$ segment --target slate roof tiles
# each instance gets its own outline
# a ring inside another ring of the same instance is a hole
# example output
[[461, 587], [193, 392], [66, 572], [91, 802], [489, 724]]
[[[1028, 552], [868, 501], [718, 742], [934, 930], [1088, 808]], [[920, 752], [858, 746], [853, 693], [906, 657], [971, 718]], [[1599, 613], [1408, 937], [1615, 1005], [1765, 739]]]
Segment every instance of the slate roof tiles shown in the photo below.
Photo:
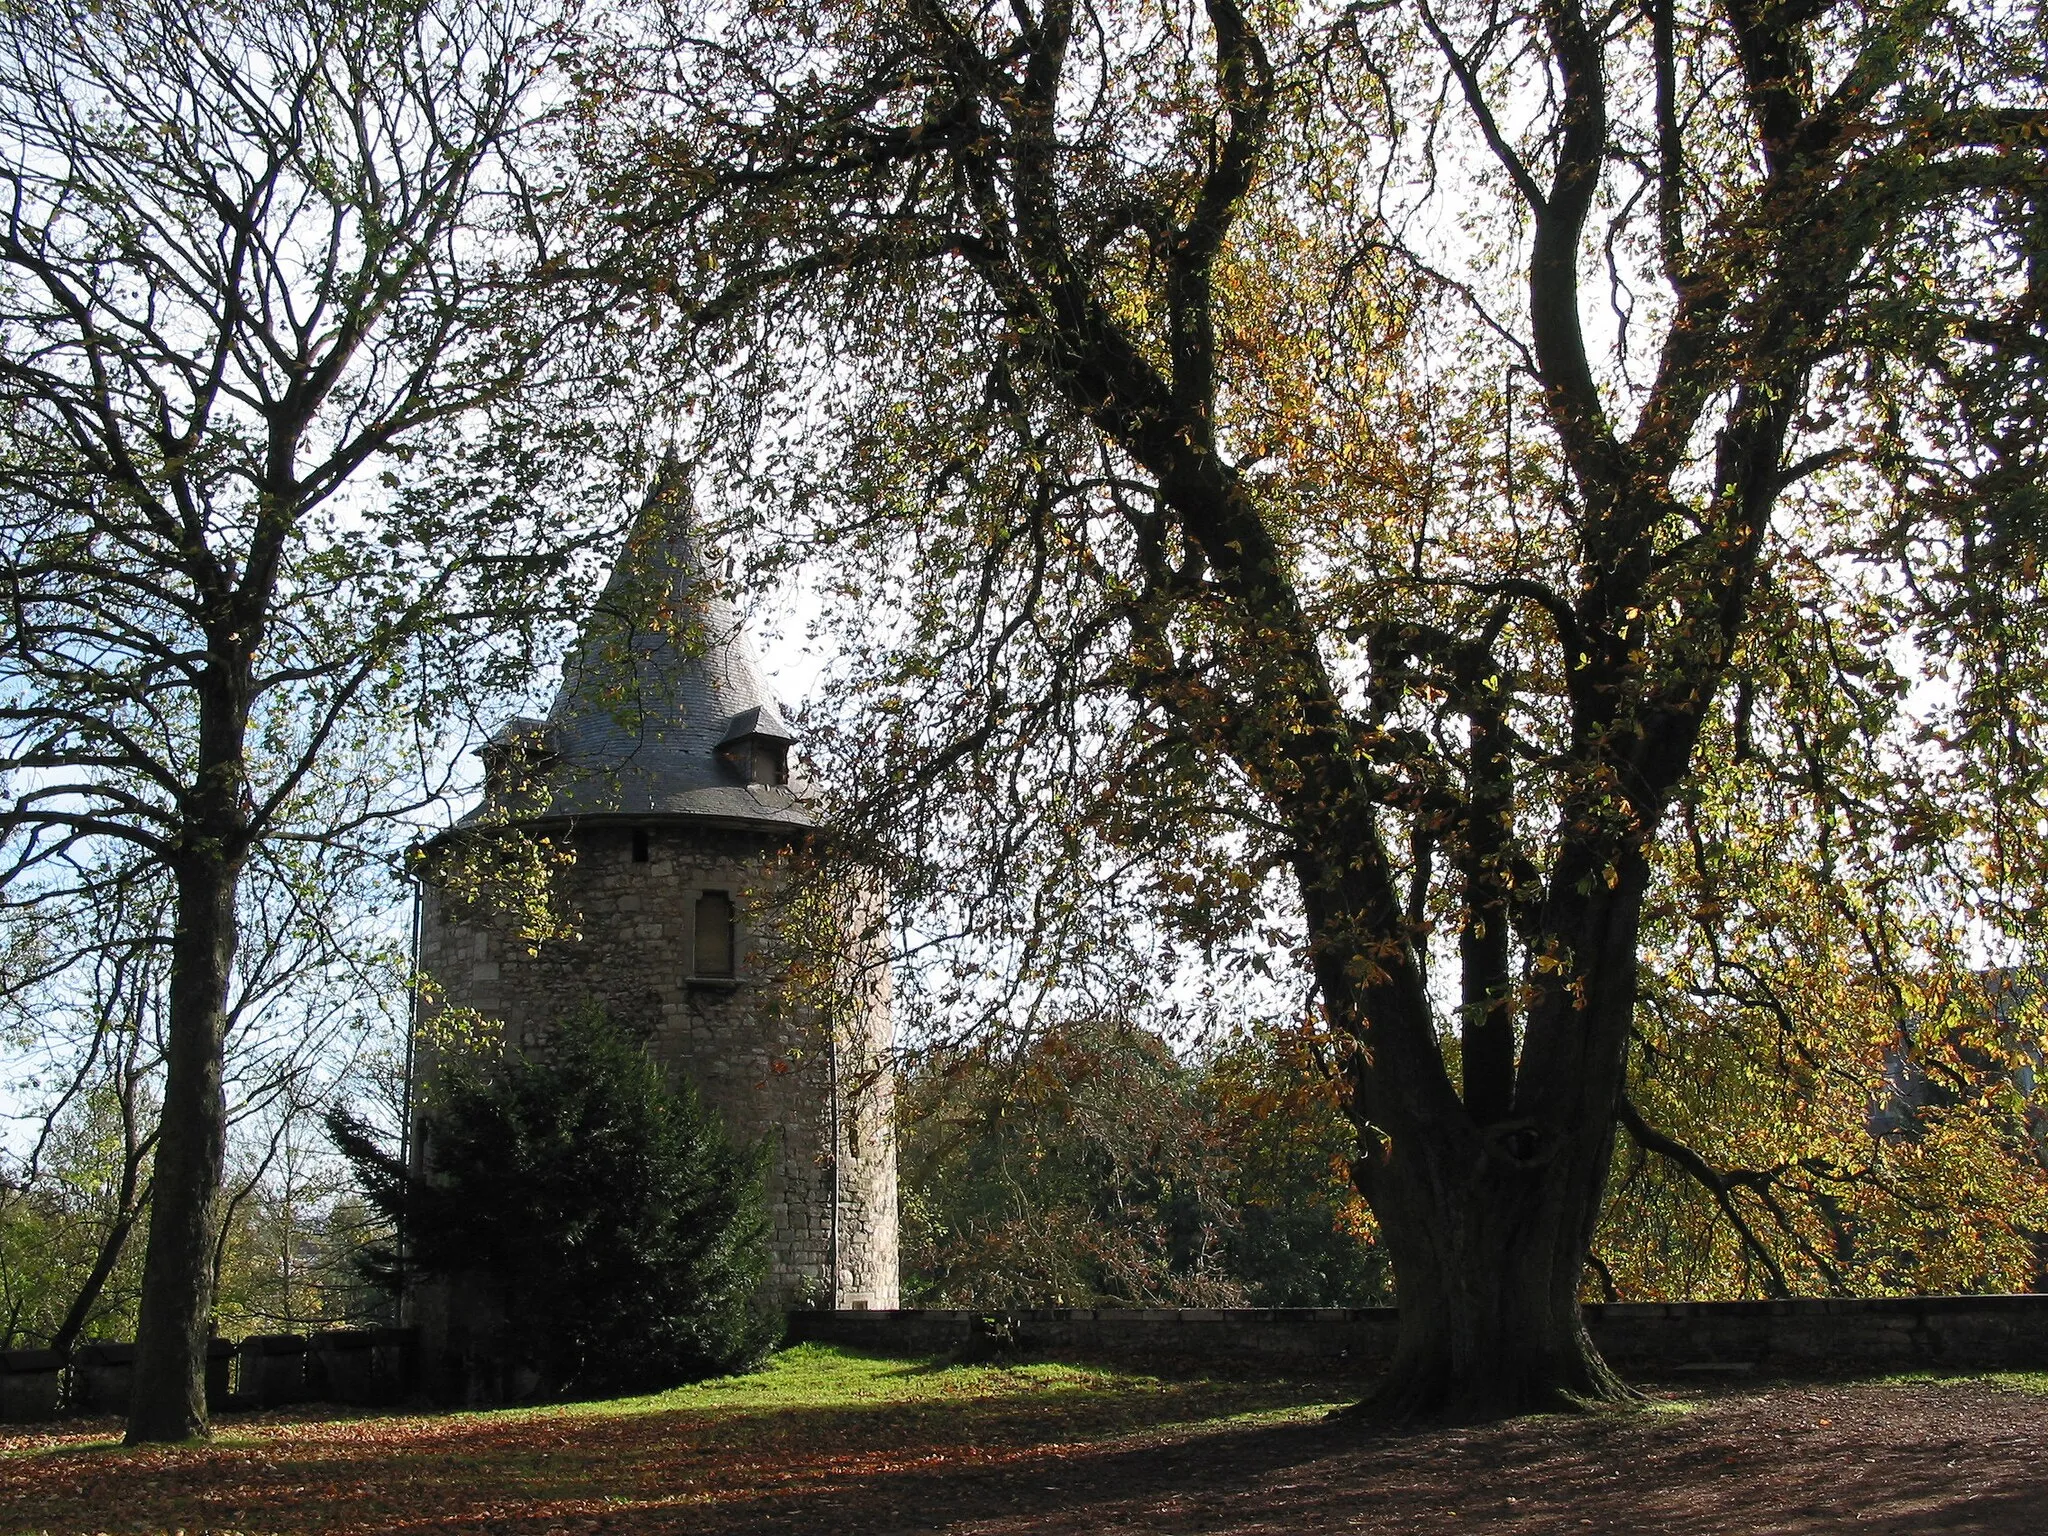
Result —
[[788, 744], [794, 736], [761, 681], [734, 611], [705, 569], [692, 524], [690, 494], [681, 470], [665, 466], [579, 639], [565, 660], [562, 684], [545, 722], [517, 719], [493, 737], [502, 750], [509, 735], [539, 738], [551, 760], [544, 771], [545, 804], [533, 819], [604, 817], [687, 818], [809, 827], [813, 821], [797, 787], [750, 783], [722, 746], [750, 735]]

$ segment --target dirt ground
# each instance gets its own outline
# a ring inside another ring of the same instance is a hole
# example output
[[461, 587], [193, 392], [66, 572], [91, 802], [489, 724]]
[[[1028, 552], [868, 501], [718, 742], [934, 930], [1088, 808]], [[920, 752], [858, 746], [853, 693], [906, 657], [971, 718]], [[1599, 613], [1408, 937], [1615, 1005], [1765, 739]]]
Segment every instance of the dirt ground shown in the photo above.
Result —
[[2048, 1398], [1981, 1383], [1789, 1386], [1761, 1392], [1687, 1390], [1644, 1413], [1580, 1418], [1546, 1417], [1480, 1428], [1375, 1435], [1317, 1423], [1224, 1432], [1133, 1456], [1111, 1454], [1069, 1462], [1060, 1491], [1029, 1510], [945, 1513], [934, 1501], [888, 1529], [938, 1528], [956, 1532], [1109, 1533], [1424, 1532], [1481, 1528], [1503, 1536], [1543, 1533], [1900, 1533], [1974, 1533], [1978, 1536], [2048, 1536]]
[[0, 1440], [0, 1531], [319, 1532], [662, 1533], [833, 1532], [857, 1536], [942, 1531], [958, 1536], [1487, 1531], [1491, 1533], [1979, 1533], [1983, 1536], [2048, 1536], [2048, 1395], [1985, 1381], [1803, 1385], [1691, 1384], [1661, 1390], [1647, 1411], [1386, 1433], [1323, 1420], [1313, 1384], [1281, 1393], [1155, 1382], [1144, 1393], [1022, 1396], [719, 1416], [689, 1409], [591, 1417], [535, 1415], [227, 1422], [213, 1446], [127, 1451], [91, 1440], [92, 1429]]

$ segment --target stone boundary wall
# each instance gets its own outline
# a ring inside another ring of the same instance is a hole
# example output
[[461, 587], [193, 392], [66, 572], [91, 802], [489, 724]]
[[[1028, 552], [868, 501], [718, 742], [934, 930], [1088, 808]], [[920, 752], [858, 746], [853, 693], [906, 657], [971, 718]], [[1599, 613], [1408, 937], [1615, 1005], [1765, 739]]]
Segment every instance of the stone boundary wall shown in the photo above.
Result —
[[[1786, 1375], [1935, 1370], [2048, 1370], [2048, 1294], [1587, 1305], [1588, 1330], [1607, 1359], [1624, 1373], [1756, 1373]], [[1000, 1315], [963, 1310], [795, 1312], [789, 1316], [789, 1338], [913, 1355], [986, 1352], [1009, 1342], [1024, 1352], [1171, 1363], [1225, 1363], [1334, 1374], [1369, 1374], [1382, 1368], [1392, 1353], [1398, 1315], [1396, 1309], [1174, 1309], [1041, 1309]]]
[[[1618, 1369], [1639, 1375], [1754, 1372], [1766, 1376], [1907, 1371], [2048, 1370], [2048, 1294], [1588, 1305], [1584, 1313], [1595, 1342]], [[988, 1313], [965, 1310], [797, 1311], [788, 1314], [788, 1340], [821, 1342], [901, 1355], [984, 1354], [1009, 1344], [1026, 1352], [1177, 1365], [1219, 1363], [1336, 1375], [1366, 1375], [1381, 1369], [1391, 1354], [1398, 1316], [1396, 1309], [1173, 1309], [1107, 1308]], [[207, 1376], [209, 1407], [248, 1409], [314, 1400], [372, 1406], [411, 1401], [417, 1390], [417, 1333], [412, 1329], [382, 1328], [212, 1341]], [[69, 1363], [43, 1349], [0, 1352], [0, 1422], [26, 1422], [70, 1412], [125, 1412], [133, 1354], [131, 1344], [82, 1345]]]
[[[216, 1337], [208, 1342], [204, 1390], [209, 1411], [265, 1409], [312, 1401], [358, 1406], [392, 1406], [412, 1399], [418, 1387], [418, 1332], [409, 1328], [378, 1327], [297, 1334], [255, 1335], [236, 1342]], [[126, 1415], [129, 1406], [136, 1346], [130, 1342], [94, 1342], [78, 1345], [68, 1360], [46, 1348], [0, 1351], [0, 1423], [36, 1422], [69, 1414]]]

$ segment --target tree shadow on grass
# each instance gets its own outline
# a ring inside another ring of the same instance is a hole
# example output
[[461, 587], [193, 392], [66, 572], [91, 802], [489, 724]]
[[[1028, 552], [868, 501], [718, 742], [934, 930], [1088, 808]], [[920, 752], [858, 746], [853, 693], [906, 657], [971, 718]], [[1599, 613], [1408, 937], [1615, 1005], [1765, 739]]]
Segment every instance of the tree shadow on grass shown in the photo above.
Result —
[[1290, 1406], [1276, 1387], [1262, 1400], [1212, 1382], [1164, 1382], [1147, 1391], [710, 1414], [677, 1410], [608, 1418], [472, 1417], [282, 1426], [264, 1446], [169, 1453], [142, 1478], [134, 1458], [48, 1455], [39, 1508], [23, 1488], [0, 1487], [0, 1527], [52, 1530], [427, 1531], [535, 1536], [589, 1530], [735, 1536], [740, 1532], [834, 1530], [880, 1536], [928, 1530], [1068, 1536], [1145, 1532], [1209, 1536], [1282, 1530], [1431, 1531], [1479, 1527], [1511, 1536], [1638, 1532], [1715, 1536], [1730, 1532], [1945, 1532], [1963, 1536], [2037, 1536], [2048, 1479], [2048, 1401], [1983, 1383], [1823, 1387], [1756, 1394], [1699, 1394], [1695, 1412], [1533, 1418], [1471, 1429], [1365, 1430], [1308, 1417], [1312, 1398], [1296, 1388], [1291, 1418], [1231, 1417]]
[[216, 1445], [123, 1452], [104, 1445], [56, 1445], [30, 1456], [0, 1459], [0, 1528], [94, 1531], [119, 1528], [175, 1530], [542, 1529], [562, 1518], [603, 1518], [615, 1528], [665, 1528], [664, 1511], [685, 1523], [719, 1515], [840, 1490], [866, 1499], [904, 1475], [1063, 1460], [1100, 1444], [1253, 1411], [1316, 1403], [1316, 1389], [1280, 1385], [1130, 1380], [1090, 1385], [1057, 1382], [1000, 1396], [970, 1394], [819, 1408], [710, 1404], [616, 1414], [560, 1412], [225, 1424]]

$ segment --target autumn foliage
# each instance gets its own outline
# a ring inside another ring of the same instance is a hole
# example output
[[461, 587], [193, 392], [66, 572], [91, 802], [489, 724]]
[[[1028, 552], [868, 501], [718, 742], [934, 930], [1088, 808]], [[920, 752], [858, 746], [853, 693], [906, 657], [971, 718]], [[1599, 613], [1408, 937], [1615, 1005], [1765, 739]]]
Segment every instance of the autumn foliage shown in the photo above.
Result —
[[1348, 1172], [1352, 1136], [1317, 1035], [1261, 1026], [1208, 1051], [1178, 1055], [1162, 1037], [1137, 1027], [1071, 1026], [1047, 1032], [1014, 1053], [983, 1049], [936, 1054], [920, 1063], [904, 1084], [902, 1162], [906, 1292], [927, 1305], [1002, 1307], [1099, 1305], [1274, 1306], [1366, 1305], [1389, 1299], [1387, 1267]]

